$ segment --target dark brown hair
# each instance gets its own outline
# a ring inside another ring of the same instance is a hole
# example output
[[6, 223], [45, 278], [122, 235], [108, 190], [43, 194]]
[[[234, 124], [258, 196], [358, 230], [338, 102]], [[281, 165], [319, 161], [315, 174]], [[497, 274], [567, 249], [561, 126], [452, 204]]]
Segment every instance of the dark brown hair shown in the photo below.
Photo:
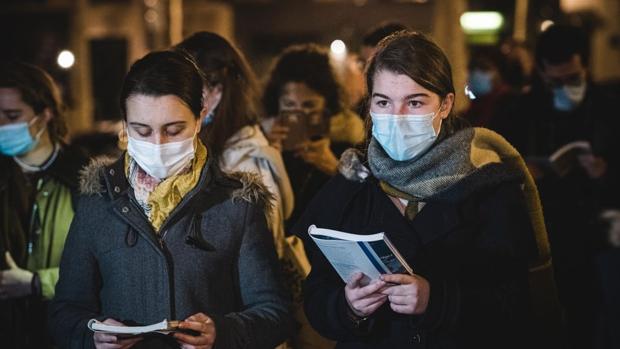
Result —
[[[417, 83], [436, 94], [443, 100], [449, 93], [455, 93], [453, 82], [451, 66], [444, 52], [430, 39], [422, 33], [407, 31], [401, 31], [387, 37], [380, 42], [377, 50], [367, 66], [366, 78], [369, 94], [372, 93], [375, 76], [377, 72], [384, 70], [408, 76]], [[462, 122], [454, 115], [453, 107], [448, 117], [444, 120], [442, 128], [448, 135], [463, 127]], [[367, 125], [370, 125], [370, 119], [367, 115]]]
[[316, 44], [303, 44], [288, 47], [276, 58], [267, 81], [262, 99], [264, 107], [269, 116], [275, 116], [279, 110], [279, 100], [284, 85], [290, 82], [302, 83], [325, 98], [326, 106], [330, 116], [341, 113], [344, 108], [344, 94], [332, 67], [327, 49]]
[[122, 116], [126, 120], [126, 103], [128, 98], [133, 95], [138, 94], [157, 97], [167, 95], [173, 95], [182, 100], [192, 112], [196, 119], [200, 118], [200, 113], [202, 109], [202, 91], [204, 80], [200, 70], [189, 55], [172, 51], [155, 51], [148, 54], [134, 63], [125, 77], [120, 96], [120, 104]]
[[227, 140], [243, 127], [257, 124], [262, 114], [258, 97], [259, 96], [257, 79], [242, 53], [228, 41], [219, 35], [211, 32], [197, 32], [175, 46], [175, 50], [182, 50], [193, 56], [205, 75], [207, 87], [213, 88], [221, 83], [222, 89], [222, 97], [214, 112], [213, 122], [206, 127], [203, 139], [208, 143], [213, 154], [221, 154]]
[[48, 123], [47, 128], [52, 141], [63, 141], [67, 133], [67, 128], [64, 117], [65, 109], [59, 89], [50, 75], [40, 68], [29, 64], [14, 61], [12, 62], [2, 62], [0, 70], [0, 87], [10, 88], [14, 88], [19, 91], [22, 100], [34, 110], [35, 114], [39, 114], [47, 108], [51, 110], [53, 116]]

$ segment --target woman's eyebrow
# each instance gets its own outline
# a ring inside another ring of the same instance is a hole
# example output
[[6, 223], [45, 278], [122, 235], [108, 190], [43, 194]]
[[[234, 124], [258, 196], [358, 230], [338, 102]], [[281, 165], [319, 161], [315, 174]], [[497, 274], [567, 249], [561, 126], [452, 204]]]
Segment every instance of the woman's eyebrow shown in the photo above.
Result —
[[166, 127], [182, 124], [186, 124], [186, 121], [172, 121], [174, 122], [170, 122], [163, 125], [165, 127]]
[[129, 125], [141, 127], [152, 127], [149, 125], [137, 122], [129, 122]]
[[405, 99], [410, 99], [420, 97], [431, 97], [426, 93], [415, 93], [417, 94], [412, 94], [405, 97]]
[[379, 93], [373, 93], [372, 96], [372, 98], [378, 97], [379, 98], [390, 100], [392, 99], [386, 95]]
[[[414, 93], [416, 94], [411, 94], [406, 96], [404, 99], [410, 99], [420, 97], [431, 97], [426, 93]], [[391, 98], [383, 94], [379, 93], [373, 93], [372, 98], [377, 97], [389, 100], [391, 100]]]

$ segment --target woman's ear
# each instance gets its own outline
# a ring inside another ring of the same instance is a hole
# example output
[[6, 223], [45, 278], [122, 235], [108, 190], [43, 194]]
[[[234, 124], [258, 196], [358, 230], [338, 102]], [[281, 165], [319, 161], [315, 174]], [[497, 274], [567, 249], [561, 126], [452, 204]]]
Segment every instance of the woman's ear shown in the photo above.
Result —
[[[203, 110], [208, 108], [208, 102], [209, 92], [210, 94], [209, 88], [205, 85], [202, 90], [202, 104]], [[202, 112], [201, 113], [202, 115]]]
[[453, 93], [448, 93], [443, 100], [440, 106], [439, 112], [439, 116], [442, 120], [443, 119], [447, 118], [451, 111], [453, 107], [455, 98], [455, 94]]
[[45, 122], [45, 125], [47, 125], [54, 116], [54, 114], [52, 110], [48, 107], [47, 107], [45, 108], [44, 108], [41, 114], [42, 117]]
[[117, 146], [122, 150], [126, 150], [127, 148], [128, 138], [128, 134], [127, 123], [125, 119], [124, 121], [123, 119], [121, 128], [118, 133], [118, 139]]

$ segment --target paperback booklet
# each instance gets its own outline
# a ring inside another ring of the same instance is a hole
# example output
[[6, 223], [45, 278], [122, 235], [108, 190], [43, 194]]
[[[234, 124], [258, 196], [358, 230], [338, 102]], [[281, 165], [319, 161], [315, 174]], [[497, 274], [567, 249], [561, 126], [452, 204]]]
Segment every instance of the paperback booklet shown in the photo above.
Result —
[[578, 158], [580, 155], [584, 155], [592, 153], [592, 151], [590, 143], [585, 141], [579, 141], [566, 144], [554, 152], [549, 159], [551, 166], [559, 176], [564, 176], [572, 171], [578, 164]]
[[88, 328], [94, 332], [98, 332], [123, 336], [124, 337], [128, 337], [146, 334], [158, 333], [163, 334], [168, 334], [178, 330], [179, 321], [171, 321], [165, 320], [151, 325], [141, 326], [122, 326], [105, 324], [95, 319], [91, 319], [88, 323]]
[[324, 229], [311, 225], [308, 232], [310, 236], [345, 283], [349, 281], [354, 273], [362, 272], [365, 276], [361, 283], [365, 285], [378, 278], [383, 274], [414, 274], [412, 269], [384, 233], [365, 235], [352, 234], [329, 229]]
[[537, 165], [542, 167], [544, 169], [552, 171], [562, 178], [575, 169], [579, 164], [579, 156], [582, 155], [592, 154], [592, 149], [590, 143], [586, 141], [576, 141], [564, 145], [558, 149], [548, 157], [528, 157], [526, 160]]

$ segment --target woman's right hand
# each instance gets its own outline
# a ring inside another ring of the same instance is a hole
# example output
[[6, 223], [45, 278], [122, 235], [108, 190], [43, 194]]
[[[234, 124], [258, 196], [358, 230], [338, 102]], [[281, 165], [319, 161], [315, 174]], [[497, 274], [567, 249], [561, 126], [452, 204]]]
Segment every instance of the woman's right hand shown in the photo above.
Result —
[[388, 297], [378, 292], [386, 286], [385, 282], [380, 280], [374, 281], [366, 286], [362, 286], [361, 282], [364, 277], [364, 273], [355, 273], [349, 282], [345, 287], [345, 297], [352, 312], [357, 316], [361, 318], [369, 316], [377, 310], [382, 305], [387, 301]]
[[[121, 338], [115, 335], [111, 334], [99, 333], [94, 333], [94, 344], [97, 349], [129, 349], [142, 340], [142, 337]], [[102, 322], [105, 324], [119, 326], [125, 326], [124, 324], [113, 319], [108, 318]]]
[[266, 136], [271, 146], [281, 151], [282, 149], [282, 144], [283, 140], [287, 138], [289, 131], [289, 127], [281, 125], [278, 121], [275, 121]]

